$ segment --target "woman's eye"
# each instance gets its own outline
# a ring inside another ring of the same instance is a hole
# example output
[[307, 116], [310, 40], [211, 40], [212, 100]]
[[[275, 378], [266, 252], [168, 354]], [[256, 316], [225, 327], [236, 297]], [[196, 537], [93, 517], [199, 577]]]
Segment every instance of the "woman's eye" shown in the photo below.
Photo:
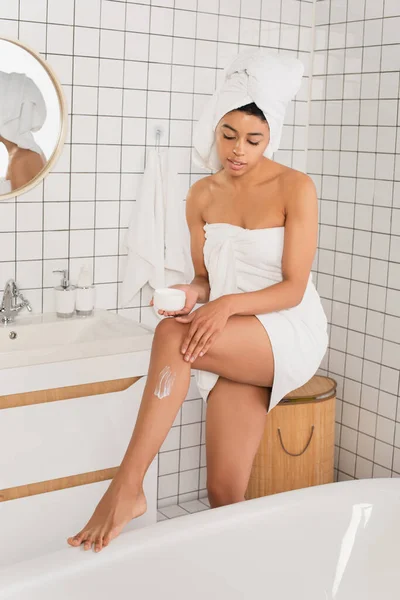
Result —
[[[233, 140], [236, 138], [234, 137], [228, 136], [223, 133], [223, 137], [228, 140]], [[253, 142], [249, 140], [247, 140], [251, 145], [255, 146], [259, 145], [260, 142]]]

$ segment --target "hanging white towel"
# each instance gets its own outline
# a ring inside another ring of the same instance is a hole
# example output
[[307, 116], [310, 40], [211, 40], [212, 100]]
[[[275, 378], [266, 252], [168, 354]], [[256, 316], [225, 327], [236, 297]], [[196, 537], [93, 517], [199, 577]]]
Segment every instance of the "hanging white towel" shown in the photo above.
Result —
[[189, 282], [192, 268], [188, 251], [188, 233], [184, 214], [185, 204], [177, 193], [174, 184], [177, 174], [170, 151], [166, 149], [150, 149], [145, 170], [136, 202], [137, 209], [133, 215], [125, 240], [128, 256], [122, 287], [122, 302], [124, 306], [128, 305], [141, 288], [147, 283], [154, 289]]

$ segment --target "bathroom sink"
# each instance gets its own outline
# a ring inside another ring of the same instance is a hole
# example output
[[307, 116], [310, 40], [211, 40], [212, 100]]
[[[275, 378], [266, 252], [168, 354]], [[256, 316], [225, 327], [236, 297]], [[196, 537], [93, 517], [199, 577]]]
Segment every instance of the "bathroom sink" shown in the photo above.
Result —
[[154, 333], [151, 328], [116, 314], [103, 310], [96, 310], [91, 317], [74, 317], [67, 319], [58, 318], [55, 313], [49, 313], [17, 318], [14, 323], [9, 324], [0, 328], [0, 369], [48, 362], [132, 352], [142, 350], [150, 350]]

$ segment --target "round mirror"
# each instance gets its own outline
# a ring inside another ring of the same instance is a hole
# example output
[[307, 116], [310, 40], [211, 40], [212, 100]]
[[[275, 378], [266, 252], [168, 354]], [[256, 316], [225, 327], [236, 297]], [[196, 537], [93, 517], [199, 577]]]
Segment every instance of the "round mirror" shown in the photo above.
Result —
[[65, 98], [60, 85], [50, 67], [36, 52], [15, 40], [0, 38], [0, 200], [16, 196], [27, 191], [39, 183], [54, 165], [61, 151], [65, 139], [67, 114]]

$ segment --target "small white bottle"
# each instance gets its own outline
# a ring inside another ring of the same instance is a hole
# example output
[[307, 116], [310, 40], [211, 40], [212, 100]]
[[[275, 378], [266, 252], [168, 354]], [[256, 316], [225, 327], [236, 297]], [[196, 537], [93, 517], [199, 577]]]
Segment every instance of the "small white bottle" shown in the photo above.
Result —
[[63, 318], [69, 318], [73, 316], [75, 309], [76, 287], [70, 284], [68, 277], [68, 269], [62, 270], [54, 270], [53, 272], [63, 273], [61, 285], [54, 288], [56, 312], [58, 317]]
[[95, 300], [95, 289], [93, 285], [89, 268], [86, 264], [81, 267], [77, 285], [76, 298], [76, 314], [82, 316], [90, 316], [93, 312]]

